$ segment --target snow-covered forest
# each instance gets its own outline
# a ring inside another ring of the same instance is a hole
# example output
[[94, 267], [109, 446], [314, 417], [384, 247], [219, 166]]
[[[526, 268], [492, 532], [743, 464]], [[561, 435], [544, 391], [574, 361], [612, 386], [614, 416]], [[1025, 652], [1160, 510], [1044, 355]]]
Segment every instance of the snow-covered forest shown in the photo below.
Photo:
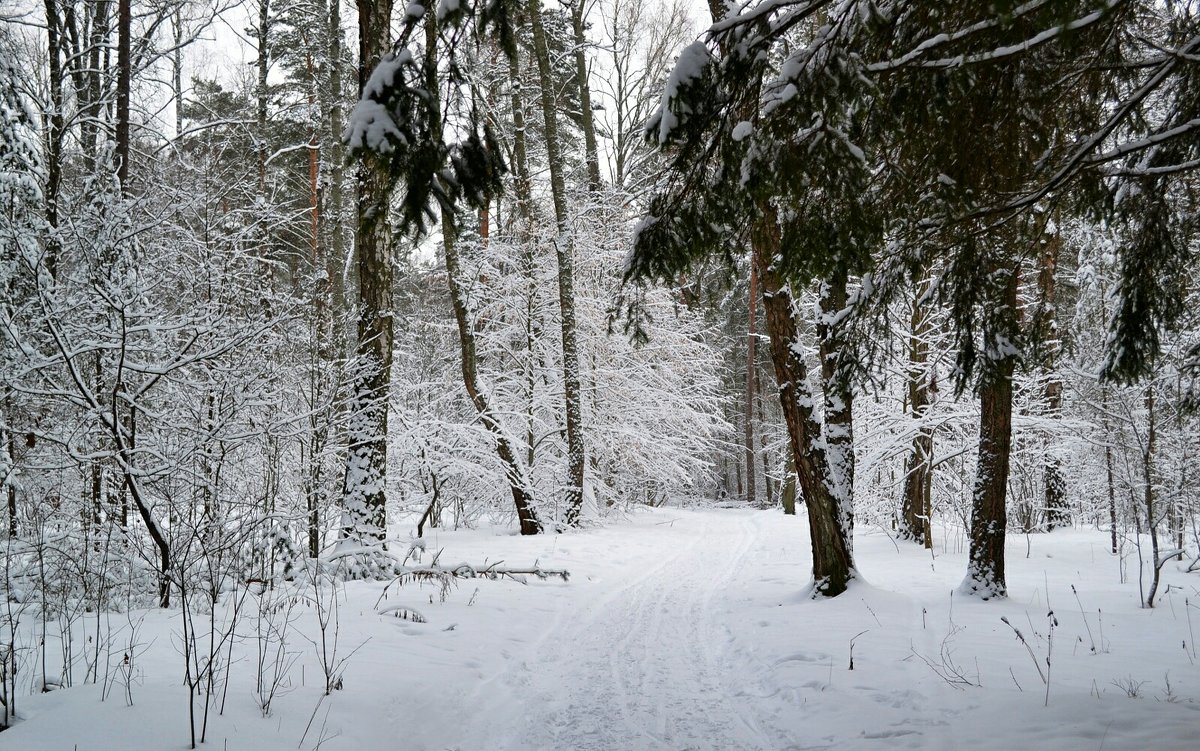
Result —
[[478, 0], [0, 0], [0, 749], [556, 749], [1195, 748], [1200, 696], [1195, 634], [1200, 627], [1200, 3], [1193, 0]]

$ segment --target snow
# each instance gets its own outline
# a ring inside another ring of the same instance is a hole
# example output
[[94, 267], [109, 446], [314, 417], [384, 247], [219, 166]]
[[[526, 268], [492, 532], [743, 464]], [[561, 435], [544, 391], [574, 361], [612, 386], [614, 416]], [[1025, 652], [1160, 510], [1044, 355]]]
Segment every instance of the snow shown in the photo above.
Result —
[[395, 149], [395, 143], [405, 143], [405, 138], [385, 103], [403, 68], [413, 62], [411, 50], [403, 49], [396, 53], [387, 53], [372, 72], [363, 88], [360, 100], [355, 105], [350, 114], [344, 137], [351, 150], [367, 149], [381, 153], [389, 153]]
[[461, 9], [460, 0], [440, 0], [436, 13], [437, 20], [440, 22], [444, 21], [447, 17], [459, 12]]
[[[883, 530], [859, 529], [856, 546], [861, 576], [842, 597], [811, 600], [806, 518], [771, 511], [656, 509], [601, 527], [570, 534], [520, 537], [504, 526], [468, 531], [431, 530], [427, 544], [454, 560], [569, 569], [570, 581], [463, 580], [443, 597], [436, 587], [392, 586], [382, 600], [383, 582], [350, 582], [338, 591], [339, 655], [347, 656], [342, 689], [322, 697], [322, 677], [311, 640], [320, 639], [309, 604], [296, 605], [288, 650], [298, 654], [269, 717], [263, 718], [254, 700], [255, 656], [252, 619], [239, 632], [224, 715], [210, 717], [206, 747], [220, 749], [491, 749], [1057, 749], [1193, 749], [1200, 717], [1200, 669], [1194, 664], [1193, 621], [1199, 621], [1197, 580], [1168, 562], [1161, 607], [1139, 608], [1135, 562], [1108, 554], [1107, 532], [1087, 529], [1011, 538], [1007, 552], [1010, 599], [985, 602], [953, 594], [966, 565], [964, 534], [957, 528], [935, 530], [935, 551], [893, 541]], [[21, 698], [23, 720], [0, 736], [0, 748], [27, 751], [76, 748], [93, 751], [187, 747], [187, 712], [177, 612], [155, 610], [111, 617], [122, 645], [134, 630], [137, 645], [126, 707], [124, 679], [114, 670], [105, 702], [101, 686], [88, 685]], [[1040, 676], [1050, 655], [1049, 694]], [[428, 624], [398, 617], [416, 611]], [[59, 646], [51, 629], [51, 660]]]
[[752, 122], [742, 120], [735, 125], [731, 133], [731, 137], [734, 141], [739, 142], [750, 136], [754, 129]]
[[681, 117], [692, 112], [689, 106], [680, 101], [679, 96], [683, 89], [702, 77], [708, 66], [712, 64], [713, 58], [706, 45], [700, 41], [695, 41], [682, 50], [676, 63], [664, 86], [660, 103], [657, 139], [660, 144], [668, 143], [674, 131], [681, 123]]

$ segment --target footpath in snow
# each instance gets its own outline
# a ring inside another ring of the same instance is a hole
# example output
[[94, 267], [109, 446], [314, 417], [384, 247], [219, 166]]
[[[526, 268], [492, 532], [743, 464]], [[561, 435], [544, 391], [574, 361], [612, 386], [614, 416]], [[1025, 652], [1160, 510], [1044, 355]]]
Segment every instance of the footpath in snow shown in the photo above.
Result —
[[[1200, 578], [1168, 563], [1159, 608], [1139, 608], [1136, 551], [1113, 557], [1100, 531], [1065, 531], [1011, 540], [1008, 552], [1010, 599], [985, 603], [951, 594], [963, 576], [965, 542], [951, 530], [931, 553], [875, 530], [861, 530], [855, 543], [863, 580], [834, 600], [809, 600], [807, 519], [754, 511], [657, 509], [581, 533], [522, 538], [506, 530], [431, 531], [429, 551], [443, 549], [442, 561], [494, 562], [568, 569], [570, 582], [464, 580], [443, 599], [435, 588], [408, 586], [379, 601], [383, 583], [349, 583], [338, 600], [338, 644], [346, 661], [341, 689], [324, 698], [312, 639], [319, 635], [310, 609], [297, 605], [286, 649], [296, 657], [266, 719], [252, 699], [257, 672], [253, 638], [235, 643], [224, 714], [210, 718], [206, 747], [230, 751], [426, 749], [430, 751], [841, 749], [1121, 749], [1192, 750], [1200, 747], [1200, 669], [1192, 640], [1200, 626]], [[117, 616], [138, 647], [130, 687], [83, 686], [23, 699], [23, 721], [0, 735], [0, 751], [185, 749], [188, 739], [178, 613], [149, 611]], [[415, 623], [376, 611], [396, 604], [418, 610], [429, 622]], [[1001, 617], [1023, 632], [1027, 649]]]

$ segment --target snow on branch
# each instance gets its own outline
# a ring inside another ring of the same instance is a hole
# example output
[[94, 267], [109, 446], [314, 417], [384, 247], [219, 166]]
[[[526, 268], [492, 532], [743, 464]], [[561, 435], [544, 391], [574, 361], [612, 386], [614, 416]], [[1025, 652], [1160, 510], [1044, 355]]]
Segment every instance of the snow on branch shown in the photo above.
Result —
[[692, 112], [692, 108], [681, 95], [698, 84], [715, 60], [706, 44], [697, 40], [684, 48], [681, 52], [675, 66], [665, 84], [658, 110], [646, 126], [646, 134], [661, 144], [669, 143], [673, 134]]
[[396, 123], [397, 110], [393, 105], [404, 85], [403, 81], [406, 68], [417, 71], [411, 51], [406, 48], [386, 54], [373, 71], [364, 85], [360, 99], [352, 110], [343, 138], [353, 153], [367, 150], [382, 154], [392, 153], [396, 148], [409, 144], [403, 129], [404, 123]]

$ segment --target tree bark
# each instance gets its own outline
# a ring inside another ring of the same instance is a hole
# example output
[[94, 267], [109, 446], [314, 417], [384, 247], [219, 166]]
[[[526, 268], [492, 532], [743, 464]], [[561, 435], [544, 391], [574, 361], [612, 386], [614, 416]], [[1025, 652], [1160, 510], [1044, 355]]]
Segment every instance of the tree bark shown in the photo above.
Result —
[[270, 0], [258, 0], [258, 22], [255, 30], [257, 43], [256, 71], [257, 75], [255, 91], [256, 99], [256, 113], [257, 131], [255, 135], [257, 163], [260, 191], [265, 192], [266, 184], [266, 164], [267, 154], [266, 125], [268, 114], [268, 78], [270, 63], [269, 39], [271, 23], [271, 13]]
[[1145, 607], [1153, 609], [1161, 572], [1160, 551], [1158, 535], [1158, 522], [1154, 488], [1154, 468], [1157, 446], [1157, 432], [1154, 389], [1152, 384], [1147, 384], [1145, 392], [1144, 402], [1147, 413], [1147, 437], [1144, 445], [1143, 464], [1143, 495], [1147, 524], [1147, 530], [1151, 540], [1152, 566], [1152, 577], [1145, 601]]
[[757, 502], [756, 483], [754, 433], [754, 417], [755, 381], [754, 374], [756, 358], [756, 318], [758, 277], [755, 266], [752, 262], [750, 269], [746, 371], [745, 421], [744, 442], [746, 467], [746, 490], [745, 499], [749, 505]]
[[[346, 310], [346, 286], [344, 270], [346, 262], [344, 187], [344, 148], [342, 143], [343, 119], [343, 34], [341, 22], [341, 0], [329, 0], [329, 91], [328, 124], [329, 157], [327, 161], [329, 172], [328, 203], [326, 213], [326, 227], [329, 237], [327, 264], [330, 306], [332, 311]], [[331, 317], [331, 346], [339, 359], [345, 355], [346, 339], [342, 316], [335, 314]]]
[[1116, 494], [1112, 450], [1112, 439], [1109, 427], [1108, 404], [1108, 387], [1101, 387], [1101, 398], [1105, 444], [1104, 448], [1105, 458], [1109, 516], [1110, 520], [1110, 533], [1111, 553], [1115, 555], [1118, 551], [1117, 517]]
[[909, 367], [907, 375], [908, 399], [912, 417], [917, 427], [907, 461], [901, 519], [900, 536], [922, 543], [927, 549], [932, 549], [931, 498], [933, 447], [933, 430], [926, 422], [932, 386], [928, 365], [930, 322], [929, 310], [923, 301], [930, 288], [931, 281], [927, 278], [912, 304], [909, 349]]
[[48, 46], [50, 111], [47, 118], [46, 141], [46, 180], [43, 194], [45, 205], [45, 216], [47, 225], [45, 266], [52, 278], [57, 276], [57, 263], [60, 249], [56, 232], [59, 224], [58, 212], [62, 165], [62, 144], [65, 125], [62, 58], [62, 44], [59, 24], [57, 0], [45, 0]]
[[130, 92], [132, 72], [130, 44], [132, 19], [131, 0], [118, 0], [118, 48], [115, 141], [115, 154], [117, 161], [117, 175], [122, 196], [129, 196], [130, 128]]
[[587, 41], [585, 30], [585, 13], [587, 0], [575, 0], [571, 12], [574, 40], [574, 57], [581, 109], [581, 128], [583, 132], [585, 144], [585, 159], [588, 178], [588, 189], [593, 192], [599, 191], [601, 187], [597, 141], [592, 105], [586, 53]]
[[[1063, 380], [1056, 370], [1060, 346], [1055, 305], [1057, 265], [1062, 245], [1061, 239], [1056, 232], [1045, 243], [1041, 253], [1038, 283], [1040, 302], [1039, 338], [1045, 353], [1043, 367], [1047, 378], [1044, 389], [1044, 397], [1047, 419], [1057, 419], [1061, 416], [1063, 401]], [[1048, 453], [1044, 460], [1043, 479], [1045, 526], [1048, 531], [1060, 526], [1070, 526], [1072, 517], [1066, 507], [1064, 480], [1062, 476], [1060, 459]]]
[[569, 525], [578, 525], [581, 519], [586, 460], [585, 441], [583, 431], [582, 398], [574, 292], [574, 239], [567, 210], [563, 165], [554, 95], [555, 86], [550, 64], [548, 45], [542, 19], [541, 0], [528, 0], [527, 8], [533, 32], [534, 51], [542, 90], [542, 105], [552, 201], [554, 206], [557, 229], [555, 245], [559, 271], [558, 275], [562, 344], [568, 472], [564, 521]]
[[847, 362], [843, 361], [848, 349], [843, 330], [837, 318], [847, 303], [847, 277], [843, 271], [838, 271], [822, 282], [819, 299], [820, 314], [817, 326], [824, 406], [823, 437], [826, 449], [827, 490], [833, 494], [842, 518], [848, 545], [852, 539], [853, 529], [852, 503], [855, 474], [855, 460], [853, 436], [853, 391], [850, 386]]
[[[999, 353], [983, 373], [980, 389], [981, 412], [977, 476], [974, 484], [968, 571], [962, 587], [963, 591], [985, 599], [1007, 596], [1005, 576], [1006, 496], [1010, 459], [1014, 355]], [[1010, 335], [1016, 327], [1017, 287], [1017, 268], [998, 268], [994, 273], [1005, 275], [999, 300], [995, 301], [997, 308], [985, 324], [984, 337], [989, 347], [998, 345], [999, 340]]]
[[[385, 538], [388, 407], [394, 331], [392, 293], [391, 225], [388, 218], [392, 189], [388, 158], [368, 150], [358, 165], [355, 237], [355, 252], [359, 277], [357, 357], [348, 427], [349, 444], [343, 492], [342, 545], [381, 544]], [[360, 93], [383, 54], [390, 48], [391, 0], [359, 0], [359, 59], [358, 80]]]
[[756, 220], [752, 229], [752, 257], [762, 286], [766, 325], [770, 340], [770, 348], [798, 484], [808, 512], [813, 561], [814, 592], [822, 596], [835, 596], [844, 591], [855, 575], [851, 537], [852, 524], [850, 510], [842, 504], [842, 499], [830, 486], [830, 474], [825, 451], [820, 442], [820, 431], [812, 413], [813, 395], [808, 387], [808, 373], [799, 344], [792, 294], [786, 282], [770, 264], [780, 251], [780, 234], [774, 209], [768, 203], [760, 206], [762, 216]]

